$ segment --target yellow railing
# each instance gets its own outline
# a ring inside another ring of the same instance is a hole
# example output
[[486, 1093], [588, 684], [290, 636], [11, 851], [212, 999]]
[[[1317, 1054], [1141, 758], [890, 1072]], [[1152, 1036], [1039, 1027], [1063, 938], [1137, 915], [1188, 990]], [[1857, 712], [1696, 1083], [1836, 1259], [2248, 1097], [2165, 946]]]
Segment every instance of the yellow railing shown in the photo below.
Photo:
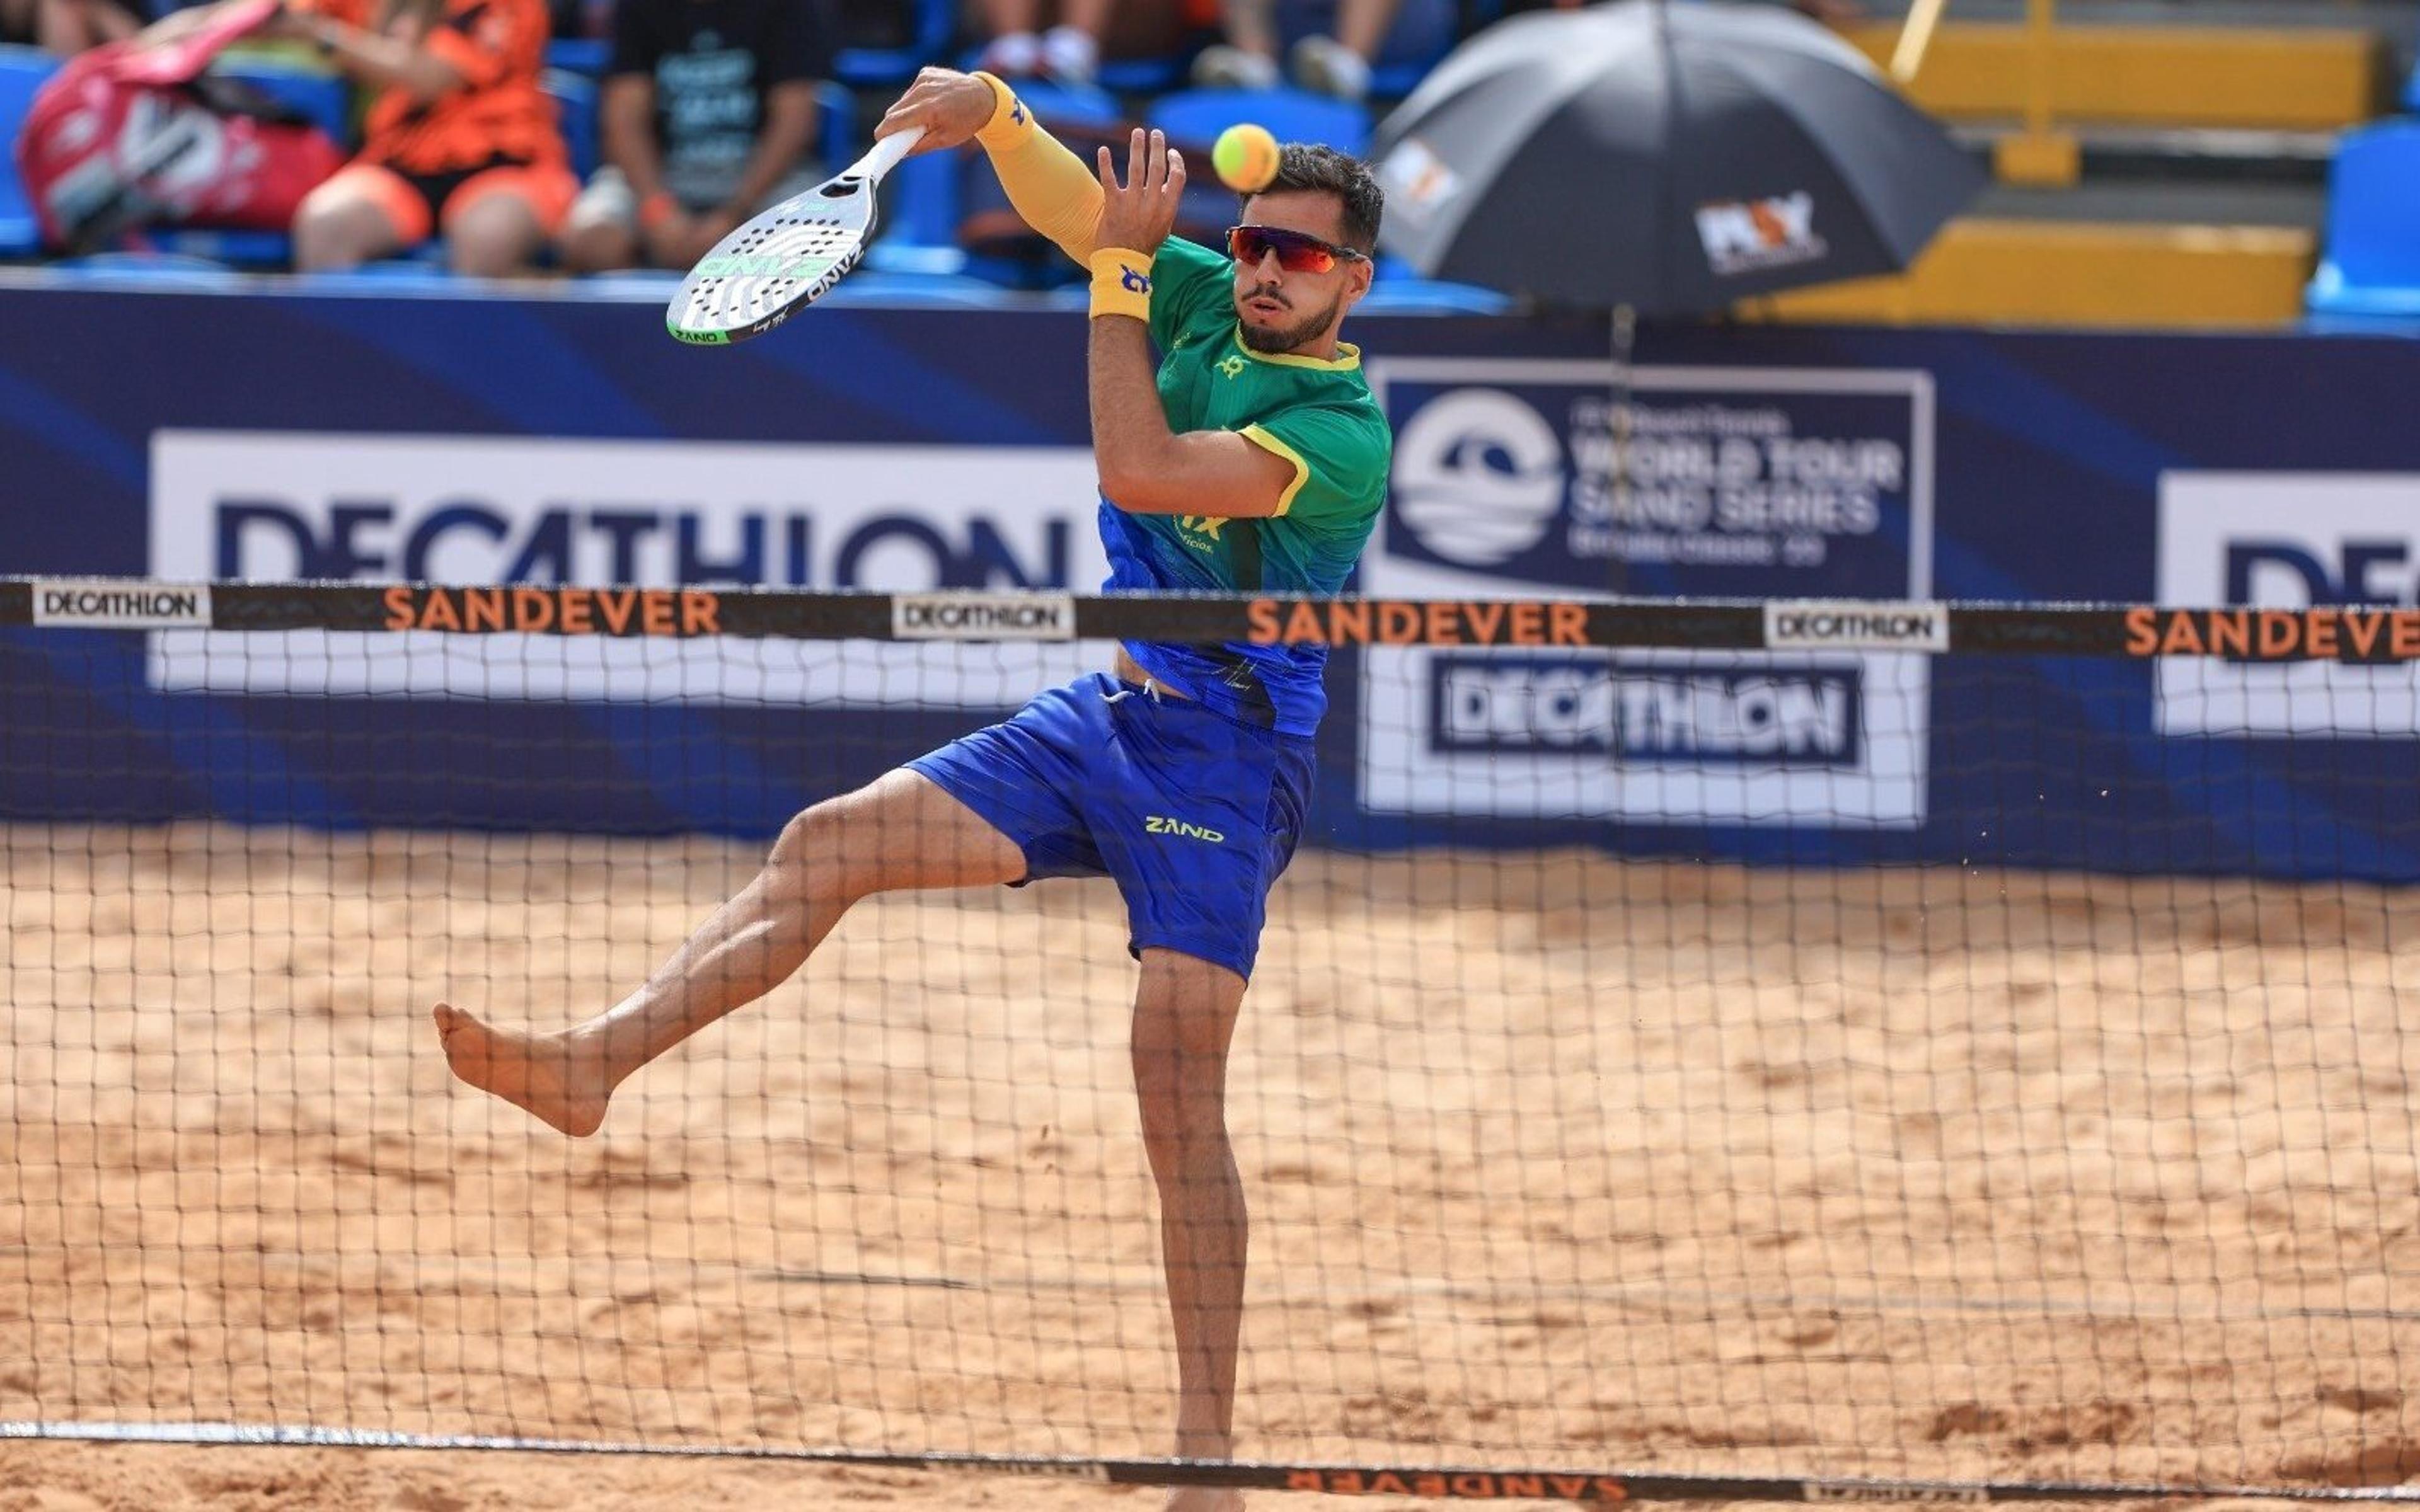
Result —
[[[2024, 130], [1995, 144], [1994, 172], [2003, 182], [2055, 187], [2071, 186], [2080, 177], [2080, 147], [2074, 134], [2056, 130], [2054, 123], [2055, 0], [2027, 0], [2024, 54]], [[1914, 0], [1888, 66], [1893, 78], [1904, 88], [1918, 75], [1947, 0]]]

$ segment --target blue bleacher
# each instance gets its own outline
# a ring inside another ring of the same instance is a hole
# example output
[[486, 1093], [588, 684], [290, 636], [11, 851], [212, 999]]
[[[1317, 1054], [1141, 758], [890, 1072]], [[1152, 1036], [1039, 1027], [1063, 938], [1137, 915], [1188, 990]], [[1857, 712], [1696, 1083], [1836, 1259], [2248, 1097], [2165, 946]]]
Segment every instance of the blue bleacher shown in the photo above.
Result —
[[[557, 102], [559, 127], [564, 136], [573, 170], [584, 183], [601, 161], [600, 84], [596, 78], [551, 66], [542, 73], [542, 87]], [[835, 172], [856, 157], [857, 121], [854, 97], [845, 85], [827, 82], [816, 86], [817, 150], [822, 161]]]
[[[1399, 100], [1410, 94], [1423, 77], [1452, 49], [1458, 39], [1459, 7], [1449, 0], [1416, 1], [1403, 6], [1381, 54], [1373, 63], [1370, 95], [1374, 100]], [[1475, 0], [1470, 20], [1474, 25], [1482, 25], [1497, 18], [1501, 8], [1492, 0]]]
[[1281, 142], [1323, 143], [1356, 156], [1366, 149], [1371, 132], [1370, 113], [1358, 104], [1291, 88], [1265, 90], [1203, 89], [1183, 91], [1159, 98], [1149, 105], [1145, 119], [1180, 145], [1193, 144], [1204, 150], [1230, 126], [1249, 121], [1265, 127]]
[[573, 172], [584, 184], [599, 162], [598, 83], [592, 77], [549, 67], [541, 75], [541, 88], [557, 103], [558, 128], [563, 137]]
[[940, 60], [947, 53], [954, 27], [953, 0], [902, 0], [913, 7], [913, 23], [908, 42], [897, 48], [842, 47], [835, 59], [835, 71], [841, 84], [859, 88], [903, 87], [923, 65]]
[[549, 41], [545, 50], [544, 60], [546, 68], [595, 78], [603, 76], [610, 63], [612, 47], [610, 39], [583, 38], [558, 38]]
[[2347, 316], [2420, 314], [2420, 121], [2390, 120], [2343, 133], [2332, 170], [2323, 252], [2318, 270], [2306, 291], [2305, 307], [2315, 313]]
[[[1156, 96], [1146, 117], [1180, 140], [1202, 146], [1235, 120], [1259, 120], [1284, 139], [1323, 141], [1353, 152], [1366, 149], [1372, 120], [1363, 107], [1291, 89], [1264, 92], [1165, 90], [1181, 82], [1190, 52], [1105, 63], [1101, 88], [1069, 89], [1037, 80], [1019, 86], [1047, 120], [1095, 123], [1120, 118], [1118, 100], [1109, 93]], [[958, 154], [932, 154], [901, 165], [885, 194], [885, 238], [869, 262], [869, 271], [928, 277], [977, 270], [1010, 281], [1006, 270], [970, 269], [955, 244], [963, 193]], [[565, 39], [550, 44], [545, 87], [557, 100], [573, 167], [584, 178], [599, 162], [598, 80], [610, 61], [610, 43], [597, 39]], [[904, 84], [923, 63], [949, 54], [956, 19], [952, 0], [902, 0], [912, 17], [908, 43], [898, 48], [845, 48], [834, 63], [841, 79], [886, 92]], [[352, 101], [347, 85], [337, 76], [240, 50], [217, 68], [286, 103], [343, 140], [349, 139]], [[149, 233], [141, 242], [161, 254], [250, 267], [281, 267], [290, 262], [290, 239], [278, 232], [174, 230]], [[55, 69], [55, 61], [34, 49], [0, 47], [0, 139], [11, 138], [35, 89]], [[862, 147], [855, 100], [843, 85], [827, 85], [818, 109], [821, 156], [835, 171]], [[0, 257], [38, 253], [38, 227], [10, 165], [0, 162]], [[1416, 44], [1419, 57], [1389, 55], [1379, 61], [1376, 95], [1400, 95], [1434, 62], [1437, 51], [1424, 34], [1402, 39]], [[1423, 290], [1416, 279], [1393, 274], [1382, 280], [1389, 305], [1419, 299], [1445, 305], [1489, 296], [1450, 285]], [[429, 266], [427, 252], [396, 260], [398, 268]], [[1493, 16], [1494, 0], [1477, 0], [1478, 15]], [[938, 296], [954, 300], [966, 291], [953, 285]]]
[[[57, 61], [39, 50], [25, 47], [0, 47], [0, 145], [12, 145], [39, 87], [55, 69]], [[20, 257], [34, 255], [39, 247], [39, 223], [16, 172], [12, 156], [0, 157], [0, 256]]]
[[[334, 72], [299, 66], [279, 56], [238, 52], [221, 55], [211, 66], [211, 73], [240, 82], [309, 120], [340, 145], [350, 141], [350, 89], [346, 80]], [[168, 229], [145, 232], [142, 237], [162, 254], [256, 269], [284, 268], [291, 263], [291, 238], [283, 231], [255, 230]]]
[[317, 125], [341, 145], [350, 139], [351, 86], [341, 75], [326, 69], [302, 67], [277, 57], [232, 53], [222, 55], [211, 64], [210, 73], [245, 84]]
[[[881, 238], [868, 253], [868, 270], [901, 274], [954, 274], [967, 270], [984, 273], [997, 285], [1016, 282], [1015, 270], [985, 259], [969, 259], [957, 245], [957, 230], [962, 213], [961, 175], [968, 170], [958, 152], [934, 152], [909, 158], [888, 177], [884, 191]], [[1121, 118], [1117, 101], [1098, 89], [1072, 89], [1041, 81], [1020, 81], [1017, 91], [1041, 121], [1099, 125]]]

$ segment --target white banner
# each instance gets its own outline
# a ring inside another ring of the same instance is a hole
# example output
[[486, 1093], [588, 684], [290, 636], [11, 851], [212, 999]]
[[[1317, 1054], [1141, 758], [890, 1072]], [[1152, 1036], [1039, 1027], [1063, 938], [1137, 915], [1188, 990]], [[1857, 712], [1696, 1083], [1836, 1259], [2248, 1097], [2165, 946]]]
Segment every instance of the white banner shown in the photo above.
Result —
[[1923, 597], [1931, 591], [1932, 392], [1929, 374], [1845, 370], [1638, 368], [1618, 409], [1606, 363], [1483, 359], [1373, 361], [1371, 379], [1397, 431], [1388, 518], [1361, 570], [1372, 595], [1467, 597], [1602, 595], [1619, 568], [1629, 592], [1784, 599], [1766, 624], [1785, 653], [1556, 653], [1375, 648], [1364, 654], [1360, 779], [1364, 805], [1380, 811], [1821, 827], [1915, 826], [1924, 820], [1931, 658], [1885, 647], [1938, 647], [1947, 618]]
[[[152, 438], [150, 572], [160, 578], [416, 579], [448, 584], [744, 585], [916, 592], [941, 589], [1095, 589], [1108, 574], [1096, 530], [1095, 466], [1086, 449], [812, 445], [169, 430]], [[531, 699], [1014, 706], [1043, 687], [1106, 665], [1107, 647], [1089, 643], [920, 647], [762, 640], [529, 640], [410, 633], [232, 635], [175, 631], [153, 637], [151, 677], [163, 688]]]
[[[2384, 474], [2170, 471], [2160, 482], [2155, 600], [2165, 607], [2198, 608], [2235, 605], [2298, 609], [2322, 604], [2412, 606], [2420, 603], [2420, 474]], [[2195, 657], [2160, 660], [2155, 672], [2157, 724], [2162, 734], [2420, 736], [2420, 665], [2357, 667], [2320, 662], [2252, 664]]]

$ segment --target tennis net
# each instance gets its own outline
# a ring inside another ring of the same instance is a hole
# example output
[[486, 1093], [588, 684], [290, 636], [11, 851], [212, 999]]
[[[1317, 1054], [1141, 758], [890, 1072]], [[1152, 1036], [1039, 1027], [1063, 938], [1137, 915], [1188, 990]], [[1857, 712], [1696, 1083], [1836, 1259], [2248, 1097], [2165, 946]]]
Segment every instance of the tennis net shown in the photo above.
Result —
[[[1093, 1475], [1480, 1495], [1885, 1498], [2111, 1490], [2420, 1493], [2420, 789], [2408, 772], [2420, 614], [2026, 605], [1333, 601], [0, 580], [0, 987], [9, 1006], [0, 1213], [0, 1434], [586, 1447], [1016, 1465]], [[1135, 980], [1118, 889], [1096, 880], [861, 903], [797, 979], [628, 1083], [597, 1138], [573, 1142], [451, 1081], [427, 1018], [441, 998], [508, 1025], [561, 1027], [619, 998], [755, 870], [784, 820], [1105, 661], [1114, 640], [1334, 643], [1311, 822], [1275, 893], [1228, 1083], [1252, 1223], [1235, 1467], [1165, 1464], [1175, 1370], [1125, 1038]]]

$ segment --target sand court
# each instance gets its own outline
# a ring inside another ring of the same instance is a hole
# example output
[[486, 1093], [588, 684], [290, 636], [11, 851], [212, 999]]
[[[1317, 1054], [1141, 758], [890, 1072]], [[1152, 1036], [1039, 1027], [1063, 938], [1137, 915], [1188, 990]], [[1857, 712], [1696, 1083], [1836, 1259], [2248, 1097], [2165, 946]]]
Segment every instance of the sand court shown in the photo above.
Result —
[[[1280, 887], [1232, 1070], [1232, 1111], [1254, 1225], [1238, 1426], [1245, 1458], [1828, 1475], [2387, 1485], [2420, 1478], [2420, 893], [2366, 887], [1954, 870], [1758, 870], [1628, 861], [1575, 852], [1303, 855]], [[1116, 891], [1104, 882], [880, 899], [859, 906], [799, 979], [631, 1081], [597, 1138], [573, 1142], [451, 1082], [427, 1016], [442, 996], [500, 1022], [555, 1026], [610, 1003], [755, 866], [757, 847], [716, 841], [430, 832], [356, 835], [196, 825], [0, 827], [8, 1160], [0, 1178], [0, 1421], [314, 1425], [406, 1435], [1088, 1457], [1162, 1453], [1174, 1375], [1125, 1039], [1133, 979]], [[628, 1458], [0, 1445], [0, 1506], [548, 1504], [560, 1485], [605, 1505], [763, 1505], [769, 1487], [912, 1504], [1150, 1505], [1136, 1493], [865, 1470]], [[194, 1489], [217, 1476], [334, 1487], [294, 1492]]]

